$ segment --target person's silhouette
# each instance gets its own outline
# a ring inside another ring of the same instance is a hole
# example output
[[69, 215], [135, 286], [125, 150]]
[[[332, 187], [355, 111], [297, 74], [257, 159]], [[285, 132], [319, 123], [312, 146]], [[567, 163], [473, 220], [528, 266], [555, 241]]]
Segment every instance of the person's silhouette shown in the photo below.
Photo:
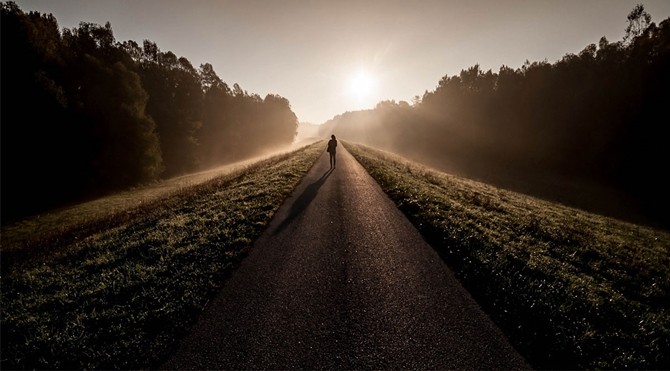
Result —
[[329, 152], [330, 156], [330, 164], [331, 168], [335, 168], [336, 162], [336, 156], [335, 158], [336, 153], [337, 141], [335, 135], [331, 135], [331, 139], [328, 142], [327, 148], [327, 152]]

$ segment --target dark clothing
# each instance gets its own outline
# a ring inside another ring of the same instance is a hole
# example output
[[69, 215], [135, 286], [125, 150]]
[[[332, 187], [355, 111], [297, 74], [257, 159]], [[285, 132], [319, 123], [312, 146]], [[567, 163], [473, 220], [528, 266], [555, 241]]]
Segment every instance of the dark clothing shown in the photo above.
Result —
[[330, 139], [328, 143], [327, 152], [334, 154], [335, 154], [337, 145], [337, 140], [333, 139]]
[[330, 156], [330, 163], [331, 169], [335, 167], [336, 162], [335, 153], [336, 155], [337, 140], [335, 139], [330, 139], [328, 143], [327, 152], [329, 152]]

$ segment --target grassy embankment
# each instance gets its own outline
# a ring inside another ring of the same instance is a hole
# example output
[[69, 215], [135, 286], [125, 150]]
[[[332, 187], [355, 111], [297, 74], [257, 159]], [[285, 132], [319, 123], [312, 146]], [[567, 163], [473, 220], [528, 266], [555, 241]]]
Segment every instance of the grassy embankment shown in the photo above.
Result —
[[668, 369], [670, 361], [670, 233], [618, 221], [436, 171], [388, 153], [353, 144], [344, 144], [438, 252], [480, 304], [504, 330], [512, 342], [535, 368], [545, 369]]
[[133, 369], [154, 367], [176, 348], [176, 339], [183, 335], [230, 272], [248, 250], [253, 240], [260, 235], [274, 213], [324, 150], [320, 142], [289, 154], [279, 155], [246, 168], [143, 205], [129, 212], [82, 224], [82, 231], [72, 228], [67, 230], [64, 237], [52, 235], [26, 259], [12, 259], [11, 264], [4, 264], [2, 275], [2, 368], [91, 369]]

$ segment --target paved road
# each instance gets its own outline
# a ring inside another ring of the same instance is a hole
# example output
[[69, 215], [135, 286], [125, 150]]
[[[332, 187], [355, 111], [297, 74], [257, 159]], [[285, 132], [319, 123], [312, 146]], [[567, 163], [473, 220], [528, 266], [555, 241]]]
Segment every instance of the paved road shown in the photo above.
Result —
[[531, 368], [509, 344], [505, 337], [462, 287], [432, 248], [425, 243], [416, 230], [396, 208], [375, 182], [344, 148], [339, 147], [337, 168], [331, 171], [325, 152], [275, 216], [268, 229], [207, 308], [177, 353], [161, 367], [168, 369], [454, 369], [462, 370], [525, 369]]

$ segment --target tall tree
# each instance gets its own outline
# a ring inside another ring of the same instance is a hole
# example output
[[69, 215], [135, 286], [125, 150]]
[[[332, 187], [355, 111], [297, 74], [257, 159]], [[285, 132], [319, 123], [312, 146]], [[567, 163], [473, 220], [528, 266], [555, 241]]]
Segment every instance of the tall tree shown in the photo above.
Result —
[[144, 88], [149, 92], [149, 100], [147, 106], [147, 113], [156, 123], [167, 176], [182, 174], [194, 170], [199, 166], [197, 132], [201, 127], [202, 107], [202, 92], [200, 78], [197, 72], [186, 58], [177, 58], [173, 52], [161, 52], [155, 43], [145, 41], [143, 54], [145, 58], [141, 64], [140, 72]]
[[624, 41], [630, 42], [634, 38], [640, 35], [650, 25], [651, 21], [651, 15], [645, 11], [643, 4], [637, 4], [627, 17], [629, 23], [625, 30], [625, 34]]
[[176, 175], [258, 154], [267, 148], [290, 144], [295, 134], [297, 120], [286, 98], [269, 94], [264, 100], [256, 94], [249, 94], [236, 84], [232, 90], [216, 74], [211, 64], [206, 63], [195, 69], [189, 60], [169, 52], [162, 52], [156, 43], [144, 39], [141, 47], [136, 41], [116, 42], [110, 22], [102, 25], [82, 21], [77, 28], [60, 30], [55, 17], [34, 12], [25, 13], [12, 1], [0, 4], [1, 17], [2, 71], [2, 177], [3, 223], [51, 207], [135, 185], [158, 178]]

